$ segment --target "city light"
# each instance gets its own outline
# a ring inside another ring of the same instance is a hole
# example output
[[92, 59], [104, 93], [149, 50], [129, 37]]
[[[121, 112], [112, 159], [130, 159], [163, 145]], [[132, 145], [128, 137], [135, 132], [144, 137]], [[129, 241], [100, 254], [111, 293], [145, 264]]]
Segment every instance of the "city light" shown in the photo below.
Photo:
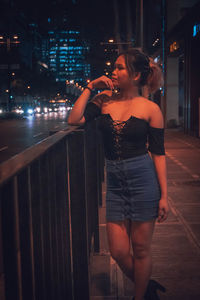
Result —
[[111, 62], [108, 61], [107, 63], [106, 61], [106, 65], [109, 66], [111, 65]]
[[22, 110], [20, 106], [17, 110], [16, 108], [16, 113], [21, 114], [25, 113], [24, 112], [23, 108]]
[[195, 37], [199, 32], [200, 34], [200, 24], [197, 24], [193, 26], [193, 37]]
[[33, 114], [33, 109], [28, 108], [30, 109], [27, 110], [28, 114]]
[[113, 39], [109, 39], [109, 43], [113, 43], [115, 41]]
[[177, 50], [178, 48], [179, 50], [179, 43], [176, 41], [175, 41], [171, 44], [170, 45], [170, 52], [173, 52]]
[[36, 107], [36, 112], [39, 113], [41, 112], [41, 108], [40, 107]]
[[155, 45], [159, 42], [159, 38], [157, 38], [152, 45], [155, 46], [157, 46]]

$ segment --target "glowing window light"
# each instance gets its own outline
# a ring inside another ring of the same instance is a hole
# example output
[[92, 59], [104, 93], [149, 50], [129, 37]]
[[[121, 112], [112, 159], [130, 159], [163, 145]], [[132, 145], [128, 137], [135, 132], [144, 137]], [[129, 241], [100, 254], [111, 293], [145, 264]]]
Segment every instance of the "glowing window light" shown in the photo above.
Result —
[[200, 29], [200, 24], [197, 24], [193, 26], [193, 37], [195, 37], [198, 33], [199, 35]]

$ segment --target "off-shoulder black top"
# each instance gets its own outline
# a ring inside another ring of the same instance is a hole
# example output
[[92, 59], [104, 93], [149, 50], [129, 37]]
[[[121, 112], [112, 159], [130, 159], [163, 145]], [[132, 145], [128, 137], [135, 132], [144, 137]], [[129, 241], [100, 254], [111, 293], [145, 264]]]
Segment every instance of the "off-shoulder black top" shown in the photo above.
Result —
[[121, 160], [144, 154], [149, 151], [155, 154], [160, 155], [165, 155], [164, 140], [164, 128], [159, 128], [151, 127], [147, 121], [143, 119], [136, 117], [132, 115], [128, 120], [122, 122], [113, 120], [110, 114], [102, 114], [100, 109], [94, 102], [89, 102], [86, 107], [84, 115], [86, 122], [88, 122], [96, 118], [98, 123], [98, 128], [101, 130], [104, 144], [105, 156], [108, 160]]

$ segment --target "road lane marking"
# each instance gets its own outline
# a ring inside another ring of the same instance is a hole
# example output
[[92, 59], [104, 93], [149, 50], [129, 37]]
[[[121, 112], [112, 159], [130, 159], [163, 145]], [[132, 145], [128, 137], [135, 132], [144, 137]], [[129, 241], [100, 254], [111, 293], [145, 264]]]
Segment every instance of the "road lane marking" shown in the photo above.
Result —
[[43, 134], [42, 132], [39, 133], [33, 136], [34, 138], [39, 136]]
[[5, 146], [1, 148], [0, 151], [4, 151], [4, 150], [8, 149], [8, 146]]

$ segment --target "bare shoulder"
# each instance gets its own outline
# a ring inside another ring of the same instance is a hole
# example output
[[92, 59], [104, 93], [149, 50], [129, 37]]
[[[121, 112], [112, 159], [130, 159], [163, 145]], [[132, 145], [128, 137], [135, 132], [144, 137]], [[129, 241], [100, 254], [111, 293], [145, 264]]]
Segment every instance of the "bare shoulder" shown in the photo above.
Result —
[[147, 98], [140, 96], [142, 97], [138, 97], [138, 100], [145, 105], [150, 109], [154, 110], [155, 108], [156, 110], [156, 105], [159, 109], [159, 107], [156, 103], [151, 100], [150, 100]]
[[162, 112], [159, 106], [159, 105], [154, 102], [150, 100], [147, 101], [151, 102], [149, 104], [150, 111], [149, 109], [150, 117], [150, 126], [155, 127], [162, 128], [164, 127], [164, 123], [163, 116]]
[[112, 91], [110, 90], [105, 90], [101, 92], [96, 95], [95, 95], [91, 101], [100, 107], [102, 107], [103, 104], [109, 102], [112, 96]]
[[148, 100], [149, 104], [149, 106], [151, 110], [152, 113], [156, 113], [161, 112], [161, 110], [158, 104], [150, 100]]

